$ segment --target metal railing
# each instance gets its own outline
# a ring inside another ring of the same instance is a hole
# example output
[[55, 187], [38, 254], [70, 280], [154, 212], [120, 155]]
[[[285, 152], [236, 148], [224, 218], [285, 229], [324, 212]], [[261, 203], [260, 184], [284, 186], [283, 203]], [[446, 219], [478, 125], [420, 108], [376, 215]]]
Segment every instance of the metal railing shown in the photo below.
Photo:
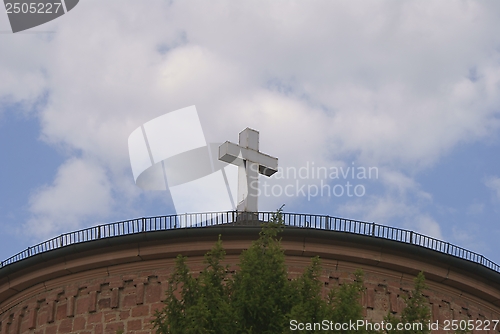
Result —
[[[73, 232], [66, 233], [26, 249], [0, 263], [0, 270], [4, 267], [38, 254], [75, 244], [102, 239], [147, 232], [186, 228], [197, 228], [209, 226], [239, 224], [252, 219], [266, 222], [271, 220], [275, 212], [244, 213], [233, 211], [227, 212], [216, 212], [183, 214], [153, 217], [146, 217], [96, 226]], [[481, 255], [463, 248], [413, 231], [367, 222], [328, 216], [308, 214], [282, 213], [283, 223], [288, 226], [343, 232], [396, 241], [415, 245], [476, 263], [500, 273], [500, 266]]]

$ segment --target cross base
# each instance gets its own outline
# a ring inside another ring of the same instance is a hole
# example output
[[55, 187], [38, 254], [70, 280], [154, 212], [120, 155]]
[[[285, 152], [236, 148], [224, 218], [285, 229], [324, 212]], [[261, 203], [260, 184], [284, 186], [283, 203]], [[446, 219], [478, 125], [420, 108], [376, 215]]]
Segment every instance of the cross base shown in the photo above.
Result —
[[259, 224], [259, 226], [261, 222], [259, 221], [258, 214], [257, 212], [238, 211], [237, 214], [236, 219], [236, 223], [248, 222], [249, 223], [244, 225], [252, 225]]

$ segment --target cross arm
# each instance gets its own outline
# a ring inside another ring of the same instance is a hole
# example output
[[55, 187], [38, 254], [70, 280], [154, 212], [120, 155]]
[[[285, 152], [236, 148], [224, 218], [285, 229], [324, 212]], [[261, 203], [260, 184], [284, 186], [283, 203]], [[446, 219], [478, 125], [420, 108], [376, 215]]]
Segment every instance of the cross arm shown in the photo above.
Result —
[[248, 161], [259, 164], [259, 173], [265, 175], [269, 177], [278, 171], [278, 159], [249, 148], [244, 148], [236, 144], [227, 141], [219, 147], [219, 159], [228, 163], [230, 163], [238, 166], [243, 165], [244, 161]]

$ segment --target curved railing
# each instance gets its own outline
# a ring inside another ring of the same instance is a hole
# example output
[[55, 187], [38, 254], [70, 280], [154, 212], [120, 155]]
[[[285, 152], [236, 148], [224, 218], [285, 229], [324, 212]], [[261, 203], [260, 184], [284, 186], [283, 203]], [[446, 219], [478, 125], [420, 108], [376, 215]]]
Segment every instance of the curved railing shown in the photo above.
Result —
[[[268, 221], [277, 213], [273, 212], [246, 213], [230, 211], [225, 212], [195, 213], [153, 217], [146, 217], [96, 226], [73, 232], [66, 233], [26, 249], [0, 263], [0, 270], [4, 267], [35, 255], [71, 245], [101, 239], [147, 232], [184, 228], [192, 228], [219, 225], [229, 225], [255, 219], [262, 221]], [[396, 241], [416, 245], [479, 264], [500, 273], [500, 266], [481, 255], [446, 242], [408, 230], [381, 225], [373, 223], [321, 215], [286, 213], [282, 213], [283, 222], [287, 226], [291, 226], [343, 232]]]

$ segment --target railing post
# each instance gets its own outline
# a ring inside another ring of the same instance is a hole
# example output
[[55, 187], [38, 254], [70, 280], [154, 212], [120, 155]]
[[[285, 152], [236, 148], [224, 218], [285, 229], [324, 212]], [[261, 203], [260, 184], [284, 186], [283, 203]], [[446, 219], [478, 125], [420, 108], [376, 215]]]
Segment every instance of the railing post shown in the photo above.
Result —
[[372, 228], [371, 226], [371, 235], [374, 236], [375, 236], [375, 224], [373, 221], [371, 224]]
[[411, 231], [410, 238], [410, 243], [413, 244], [414, 244], [413, 239], [414, 239], [413, 235], [415, 234], [413, 233], [415, 232]]

